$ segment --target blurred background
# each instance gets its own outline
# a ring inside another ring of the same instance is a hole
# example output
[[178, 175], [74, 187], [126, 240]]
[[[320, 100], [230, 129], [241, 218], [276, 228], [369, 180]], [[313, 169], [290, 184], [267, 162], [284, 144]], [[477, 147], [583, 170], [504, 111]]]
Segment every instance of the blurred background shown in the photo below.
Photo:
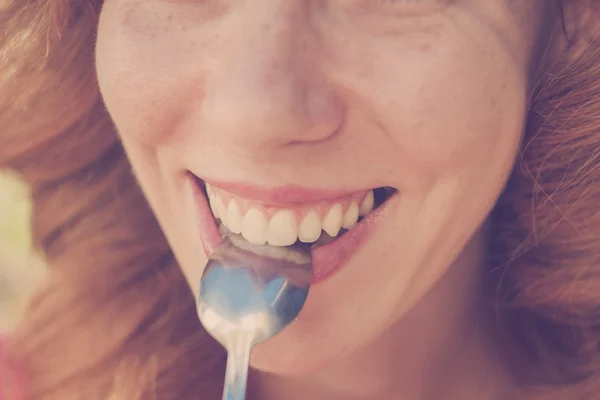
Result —
[[44, 262], [32, 249], [30, 224], [31, 218], [30, 190], [13, 172], [0, 170], [0, 335], [14, 327], [25, 307], [27, 300], [43, 277], [45, 270]]

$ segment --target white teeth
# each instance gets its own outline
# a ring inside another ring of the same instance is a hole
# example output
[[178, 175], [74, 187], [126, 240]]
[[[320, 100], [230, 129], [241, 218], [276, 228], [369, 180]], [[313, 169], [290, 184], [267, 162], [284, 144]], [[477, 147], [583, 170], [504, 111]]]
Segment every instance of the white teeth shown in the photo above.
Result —
[[242, 235], [245, 240], [251, 243], [260, 245], [268, 243], [273, 246], [283, 247], [292, 245], [298, 240], [304, 243], [311, 243], [316, 242], [324, 231], [330, 236], [334, 237], [338, 235], [341, 229], [351, 229], [356, 225], [359, 218], [368, 215], [374, 208], [374, 194], [372, 190], [368, 192], [362, 202], [352, 201], [344, 213], [342, 204], [336, 204], [328, 210], [322, 219], [316, 209], [309, 209], [306, 215], [299, 221], [294, 209], [279, 209], [269, 220], [260, 208], [252, 207], [243, 215], [240, 203], [234, 198], [230, 198], [227, 205], [216, 191], [206, 184], [206, 192], [212, 212], [230, 232]]
[[233, 233], [237, 234], [241, 233], [243, 228], [241, 212], [239, 206], [235, 200], [231, 199], [227, 208], [226, 218], [227, 222], [227, 228]]
[[352, 201], [345, 214], [344, 214], [342, 223], [342, 227], [346, 229], [351, 229], [357, 223], [359, 216], [359, 208], [358, 204], [354, 201]]
[[267, 232], [267, 241], [270, 245], [277, 246], [289, 246], [295, 243], [297, 239], [298, 233], [296, 218], [295, 214], [290, 210], [279, 210], [271, 219], [269, 222]]
[[237, 235], [230, 236], [231, 241], [235, 243], [238, 248], [249, 250], [257, 254], [261, 254], [275, 259], [279, 259], [298, 264], [305, 264], [310, 262], [310, 256], [303, 251], [299, 251], [296, 249], [288, 247], [266, 246], [251, 246], [248, 241]]
[[205, 188], [208, 200], [209, 200], [209, 204], [215, 218], [219, 218], [218, 212], [216, 204], [216, 195], [210, 186], [210, 185], [206, 184]]
[[342, 227], [343, 215], [343, 209], [341, 204], [337, 204], [331, 208], [325, 217], [323, 221], [322, 226], [323, 230], [328, 234], [333, 237], [337, 235]]
[[322, 230], [321, 226], [321, 222], [317, 213], [315, 210], [310, 210], [306, 216], [305, 216], [300, 224], [298, 231], [298, 239], [302, 242], [307, 243], [311, 243], [316, 241], [320, 237]]
[[227, 213], [227, 209], [223, 201], [219, 196], [215, 196], [215, 204], [217, 212], [217, 213], [223, 224], [227, 225], [227, 219], [226, 217]]
[[215, 218], [219, 218], [218, 211], [216, 204], [216, 199], [214, 194], [210, 194], [209, 197], [209, 201], [210, 207], [212, 211]]
[[363, 217], [367, 215], [371, 212], [372, 212], [374, 205], [374, 194], [373, 190], [370, 190], [362, 202], [360, 206], [359, 213], [359, 215]]
[[254, 208], [250, 208], [243, 219], [242, 226], [242, 236], [251, 243], [256, 244], [265, 244], [267, 240], [267, 231], [268, 225], [265, 216], [261, 212]]

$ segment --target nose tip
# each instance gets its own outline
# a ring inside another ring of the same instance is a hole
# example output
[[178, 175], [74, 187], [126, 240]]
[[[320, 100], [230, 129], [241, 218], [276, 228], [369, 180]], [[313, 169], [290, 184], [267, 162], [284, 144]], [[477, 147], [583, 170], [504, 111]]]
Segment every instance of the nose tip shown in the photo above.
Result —
[[249, 76], [253, 72], [246, 70], [234, 75], [230, 74], [222, 79], [210, 82], [204, 101], [203, 112], [204, 121], [209, 129], [222, 140], [235, 142], [239, 146], [250, 147], [254, 146], [283, 145], [291, 143], [305, 143], [323, 141], [336, 132], [343, 119], [343, 108], [335, 93], [324, 84], [319, 84], [302, 77], [294, 76], [294, 72], [289, 71], [278, 76], [262, 70], [261, 76]]
[[288, 6], [244, 8], [248, 15], [241, 21], [235, 33], [219, 51], [213, 64], [213, 68], [204, 81], [204, 91], [202, 105], [202, 114], [205, 131], [215, 135], [212, 139], [246, 149], [293, 143], [306, 143], [322, 141], [335, 134], [342, 122], [344, 110], [339, 97], [327, 79], [319, 70], [319, 62], [315, 44], [311, 42], [310, 28], [288, 2]]

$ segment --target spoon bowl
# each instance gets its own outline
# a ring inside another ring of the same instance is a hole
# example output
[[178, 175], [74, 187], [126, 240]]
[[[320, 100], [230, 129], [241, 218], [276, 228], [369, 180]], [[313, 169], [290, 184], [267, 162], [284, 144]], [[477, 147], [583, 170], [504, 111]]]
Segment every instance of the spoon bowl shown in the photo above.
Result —
[[206, 331], [225, 347], [228, 353], [225, 389], [223, 399], [244, 399], [250, 349], [255, 345], [276, 335], [296, 318], [303, 306], [308, 295], [312, 273], [312, 263], [310, 249], [303, 247], [277, 247], [266, 245], [253, 245], [246, 241], [240, 235], [231, 234], [224, 239], [208, 261], [201, 279], [197, 304], [198, 316]]

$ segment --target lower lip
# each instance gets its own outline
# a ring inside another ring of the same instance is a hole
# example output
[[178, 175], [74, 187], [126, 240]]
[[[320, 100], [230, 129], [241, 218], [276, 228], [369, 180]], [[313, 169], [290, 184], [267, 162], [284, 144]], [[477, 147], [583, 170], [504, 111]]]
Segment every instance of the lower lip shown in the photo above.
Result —
[[[386, 211], [389, 201], [396, 195], [392, 195], [386, 202], [372, 212], [339, 238], [326, 245], [312, 248], [313, 274], [311, 285], [322, 282], [339, 270], [370, 237], [376, 229]], [[198, 228], [200, 232], [200, 239], [205, 253], [209, 258], [223, 239], [209, 206], [207, 198], [195, 180], [191, 179], [191, 183], [197, 211], [198, 223]]]

